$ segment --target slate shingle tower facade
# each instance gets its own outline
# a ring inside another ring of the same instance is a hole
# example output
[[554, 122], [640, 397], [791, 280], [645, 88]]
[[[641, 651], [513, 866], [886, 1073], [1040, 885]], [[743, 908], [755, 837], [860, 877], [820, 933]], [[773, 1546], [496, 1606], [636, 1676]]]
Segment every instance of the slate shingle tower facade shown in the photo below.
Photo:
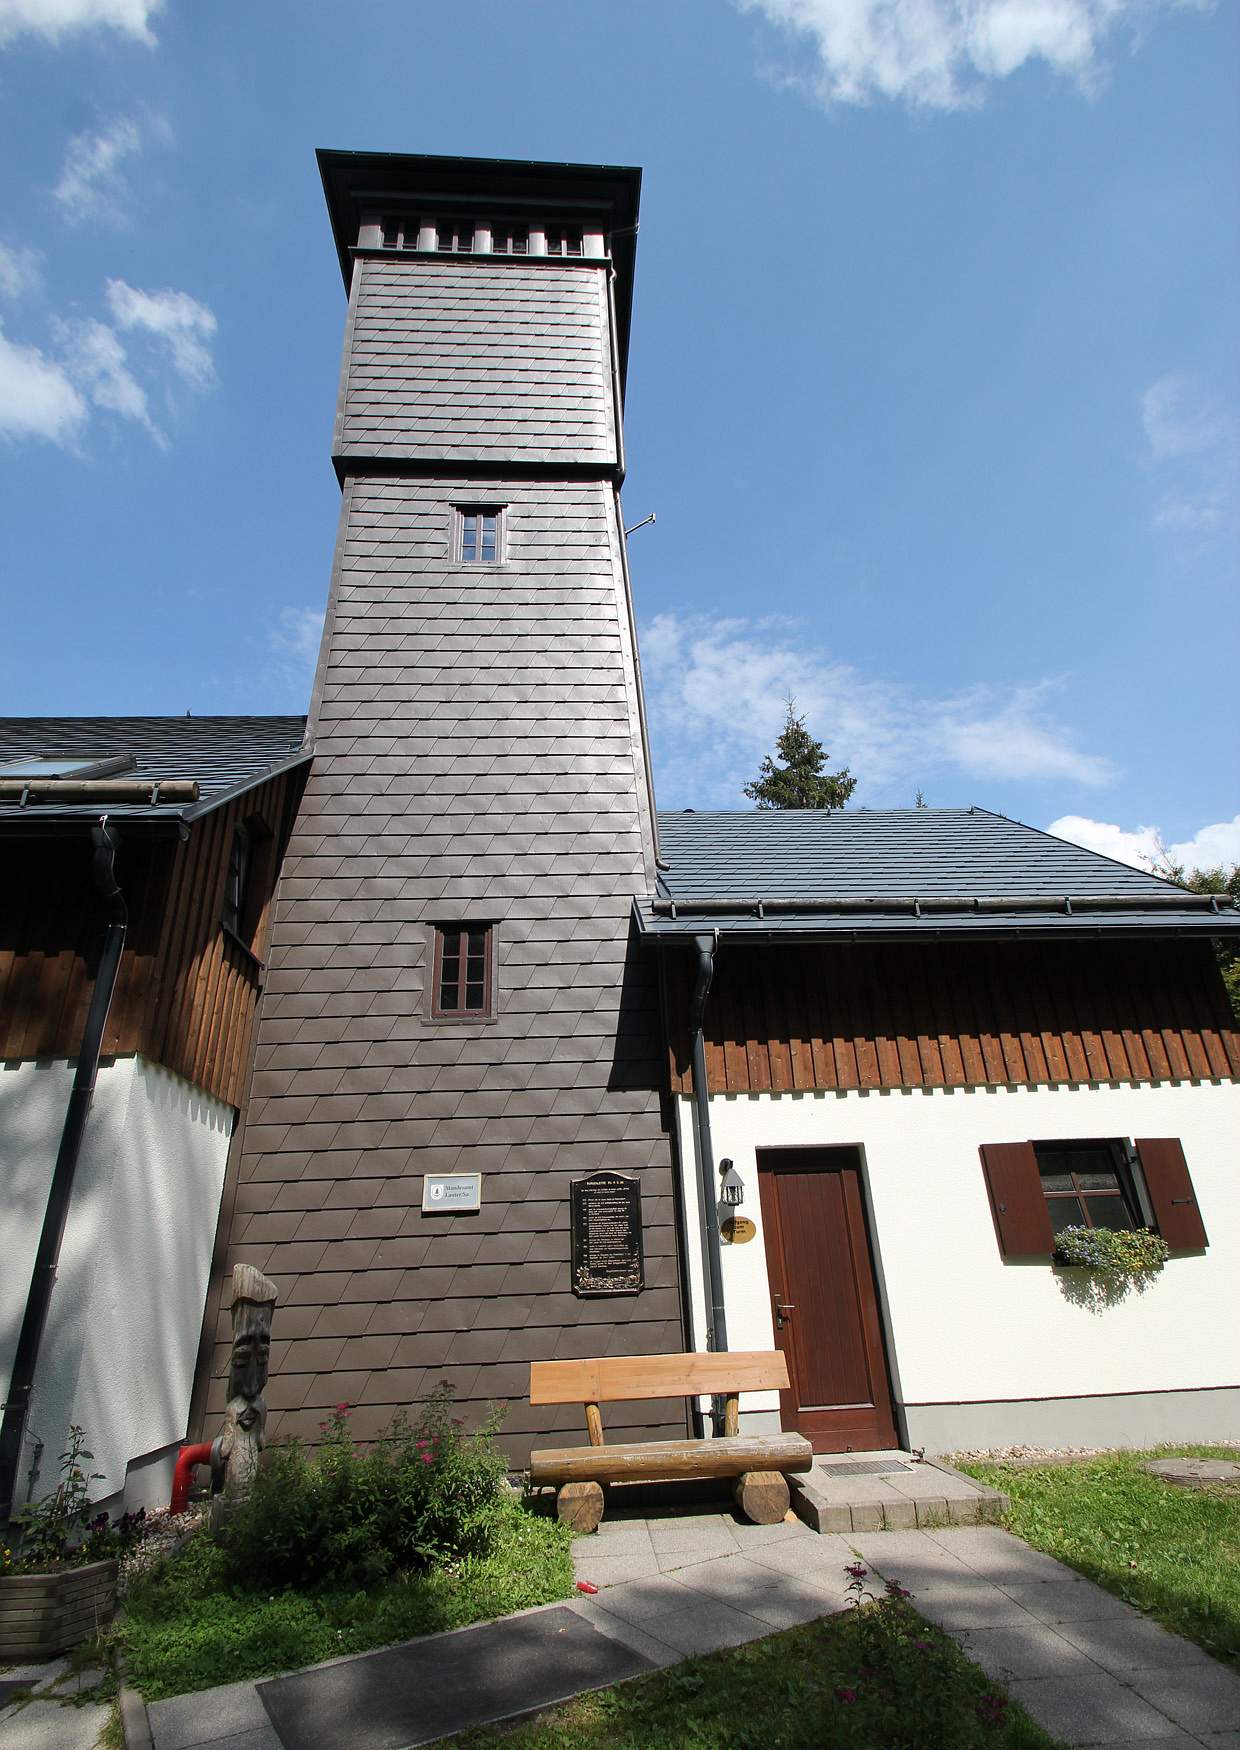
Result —
[[[349, 302], [333, 454], [344, 500], [310, 729], [315, 761], [285, 863], [244, 1134], [231, 1167], [207, 1326], [214, 1333], [205, 1427], [222, 1409], [226, 1349], [218, 1283], [235, 1261], [251, 1261], [281, 1285], [271, 1371], [269, 1436], [313, 1433], [328, 1407], [348, 1400], [363, 1438], [447, 1379], [466, 1408], [510, 1399], [505, 1439], [513, 1463], [523, 1462], [532, 1432], [577, 1427], [580, 1410], [529, 1410], [528, 1361], [541, 1358], [682, 1349], [673, 1192], [653, 965], [631, 943], [633, 899], [654, 891], [655, 845], [619, 496], [623, 467], [621, 409], [639, 181], [633, 171], [330, 152], [320, 160]], [[576, 1299], [569, 1285], [569, 1181], [605, 1166], [641, 1174], [647, 1287], [634, 1298]], [[481, 1172], [478, 1214], [423, 1214], [425, 1174]], [[634, 1428], [683, 1433], [680, 1404], [633, 1406]], [[492, 966], [453, 957], [459, 928], [490, 934]]]

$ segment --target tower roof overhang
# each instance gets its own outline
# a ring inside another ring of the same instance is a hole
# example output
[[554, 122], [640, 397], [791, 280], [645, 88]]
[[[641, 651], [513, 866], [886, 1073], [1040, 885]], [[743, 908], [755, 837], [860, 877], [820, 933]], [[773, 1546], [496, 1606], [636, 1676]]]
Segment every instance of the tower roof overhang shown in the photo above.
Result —
[[395, 203], [424, 205], [428, 210], [498, 209], [507, 215], [596, 217], [609, 237], [615, 280], [617, 338], [622, 383], [626, 372], [642, 170], [638, 167], [319, 149], [317, 156], [346, 292], [352, 280], [352, 256], [363, 214]]

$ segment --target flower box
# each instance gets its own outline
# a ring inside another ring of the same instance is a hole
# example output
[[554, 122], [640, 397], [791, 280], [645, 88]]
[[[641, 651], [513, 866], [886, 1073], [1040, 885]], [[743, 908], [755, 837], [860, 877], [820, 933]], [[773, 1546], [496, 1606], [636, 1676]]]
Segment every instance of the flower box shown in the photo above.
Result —
[[50, 1573], [22, 1573], [0, 1576], [0, 1665], [49, 1659], [87, 1639], [112, 1618], [116, 1603], [118, 1561], [111, 1559]]

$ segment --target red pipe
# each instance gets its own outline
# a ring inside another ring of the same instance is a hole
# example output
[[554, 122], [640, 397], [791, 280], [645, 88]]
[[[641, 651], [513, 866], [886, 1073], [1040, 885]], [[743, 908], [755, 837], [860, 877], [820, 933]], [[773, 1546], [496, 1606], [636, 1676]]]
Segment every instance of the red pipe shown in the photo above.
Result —
[[193, 1477], [193, 1470], [196, 1465], [210, 1463], [212, 1443], [208, 1442], [182, 1446], [175, 1465], [170, 1511], [175, 1516], [185, 1510]]

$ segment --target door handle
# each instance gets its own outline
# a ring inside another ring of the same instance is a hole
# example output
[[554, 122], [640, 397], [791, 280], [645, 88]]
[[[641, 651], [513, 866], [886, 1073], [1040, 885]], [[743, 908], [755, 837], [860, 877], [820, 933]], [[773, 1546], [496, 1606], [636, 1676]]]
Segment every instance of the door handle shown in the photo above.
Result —
[[780, 1294], [776, 1293], [773, 1298], [775, 1329], [784, 1329], [786, 1322], [786, 1315], [796, 1310], [795, 1303], [788, 1303], [783, 1300]]

